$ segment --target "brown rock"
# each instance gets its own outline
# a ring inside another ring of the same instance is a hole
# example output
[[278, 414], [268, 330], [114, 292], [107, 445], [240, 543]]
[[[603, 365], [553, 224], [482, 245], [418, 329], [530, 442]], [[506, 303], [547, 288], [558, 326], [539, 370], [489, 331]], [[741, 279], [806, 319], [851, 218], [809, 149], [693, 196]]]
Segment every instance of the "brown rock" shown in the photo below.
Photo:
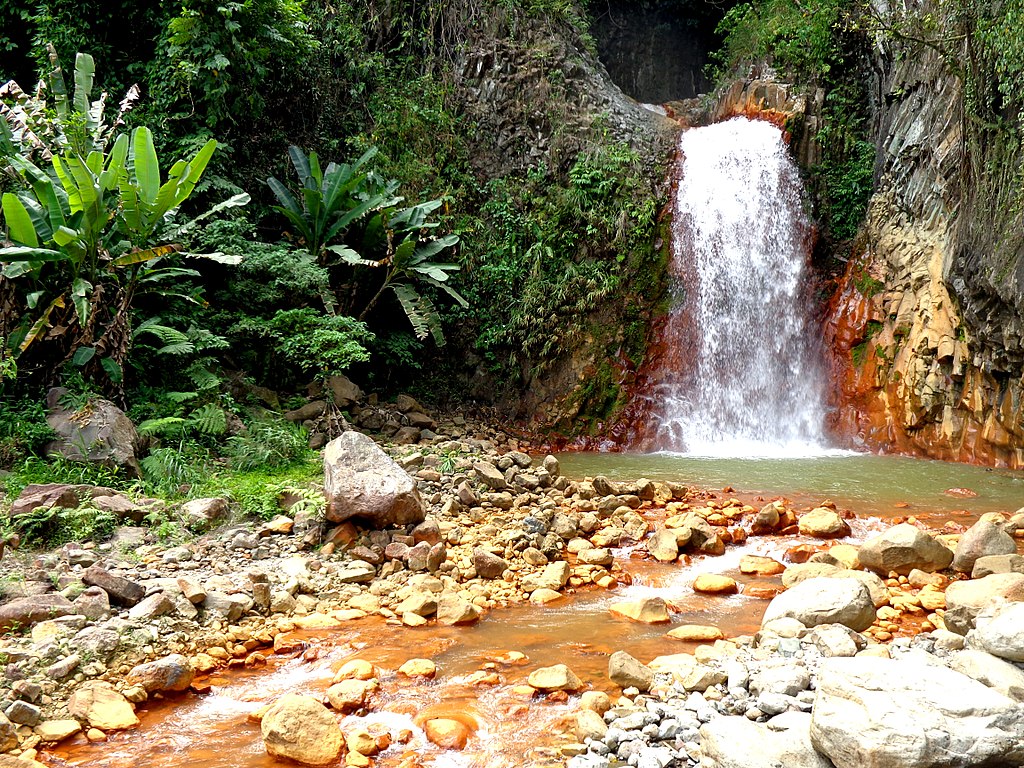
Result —
[[730, 577], [714, 574], [701, 574], [695, 580], [693, 586], [694, 591], [709, 594], [734, 594], [738, 592], [738, 586], [735, 580]]
[[98, 565], [92, 565], [84, 572], [82, 579], [84, 583], [102, 588], [108, 595], [113, 602], [129, 607], [133, 607], [145, 597], [146, 589], [139, 584], [128, 579], [115, 575]]
[[424, 723], [424, 729], [427, 739], [432, 743], [445, 749], [461, 750], [465, 748], [471, 733], [469, 728], [463, 723], [457, 720], [445, 718], [431, 718]]
[[292, 694], [288, 694], [278, 699], [264, 715], [261, 722], [261, 732], [268, 755], [290, 759], [306, 765], [327, 765], [338, 758], [344, 746], [344, 738], [333, 715], [320, 703], [311, 697]]
[[75, 718], [103, 731], [120, 730], [134, 727], [140, 724], [132, 706], [124, 696], [114, 689], [111, 684], [103, 681], [87, 681], [74, 691], [68, 701], [68, 711]]

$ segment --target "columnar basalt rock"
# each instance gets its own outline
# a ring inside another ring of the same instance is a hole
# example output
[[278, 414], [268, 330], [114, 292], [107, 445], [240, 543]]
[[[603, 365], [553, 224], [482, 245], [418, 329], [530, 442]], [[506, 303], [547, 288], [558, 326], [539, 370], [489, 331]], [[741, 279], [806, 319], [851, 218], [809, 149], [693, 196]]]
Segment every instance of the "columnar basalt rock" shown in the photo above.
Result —
[[859, 445], [944, 459], [1017, 467], [1024, 466], [1024, 396], [1019, 338], [1023, 324], [1016, 280], [1007, 279], [1008, 267], [995, 264], [997, 249], [978, 244], [976, 214], [961, 200], [967, 167], [963, 132], [963, 85], [933, 50], [908, 57], [884, 51], [878, 56], [879, 92], [886, 95], [877, 108], [877, 144], [881, 177], [862, 232], [863, 247], [850, 259], [842, 287], [834, 300], [826, 338], [835, 353], [840, 391], [835, 431]]

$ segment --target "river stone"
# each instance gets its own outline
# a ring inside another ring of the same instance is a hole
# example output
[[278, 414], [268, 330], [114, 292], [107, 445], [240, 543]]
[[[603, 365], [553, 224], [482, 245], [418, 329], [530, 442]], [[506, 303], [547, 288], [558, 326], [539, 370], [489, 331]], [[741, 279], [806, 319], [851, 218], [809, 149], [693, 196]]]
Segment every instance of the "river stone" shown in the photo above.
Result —
[[945, 591], [946, 609], [943, 619], [947, 629], [965, 636], [969, 630], [973, 628], [977, 615], [992, 603], [1002, 601], [1024, 601], [1024, 574], [1012, 573], [990, 575], [976, 580], [958, 581], [950, 584]]
[[780, 506], [774, 502], [768, 504], [761, 508], [752, 521], [752, 533], [756, 535], [762, 535], [770, 533], [779, 525], [781, 519], [780, 514]]
[[530, 674], [527, 681], [530, 686], [541, 691], [553, 691], [557, 690], [574, 691], [583, 688], [583, 683], [573, 671], [563, 664], [558, 664], [553, 666], [539, 668]]
[[952, 564], [953, 569], [962, 573], [971, 573], [976, 562], [981, 557], [995, 555], [1008, 555], [1017, 553], [1016, 542], [1005, 530], [1005, 520], [999, 515], [985, 515], [960, 536]]
[[108, 593], [100, 588], [93, 586], [85, 589], [74, 601], [74, 610], [76, 614], [81, 615], [92, 621], [102, 621], [110, 617], [111, 611]]
[[666, 636], [677, 640], [696, 642], [708, 642], [725, 638], [725, 634], [718, 627], [710, 625], [683, 625], [673, 629], [666, 634]]
[[82, 727], [80, 723], [74, 719], [63, 719], [59, 720], [50, 720], [39, 723], [34, 729], [34, 733], [45, 743], [54, 743], [59, 742], [81, 731]]
[[574, 730], [576, 737], [580, 742], [584, 742], [589, 738], [597, 740], [603, 739], [607, 733], [608, 727], [600, 713], [588, 708], [584, 708], [575, 714], [575, 725]]
[[208, 528], [215, 522], [227, 516], [228, 512], [228, 504], [224, 498], [215, 497], [194, 499], [184, 503], [181, 508], [181, 515], [186, 525], [192, 528]]
[[816, 538], [839, 538], [850, 534], [850, 528], [847, 522], [834, 510], [824, 507], [817, 507], [799, 517], [798, 524], [799, 533]]
[[261, 733], [268, 754], [293, 760], [307, 765], [326, 765], [336, 760], [341, 753], [344, 743], [342, 733], [334, 717], [322, 704], [312, 697], [294, 694], [286, 694], [278, 699], [263, 716], [261, 723]]
[[1007, 697], [962, 674], [938, 664], [907, 655], [899, 660], [865, 657], [826, 660], [819, 668], [811, 726], [811, 741], [817, 750], [831, 759], [837, 768], [958, 768], [1019, 765], [1024, 761], [1024, 708]]
[[423, 522], [426, 513], [414, 479], [393, 460], [368, 436], [355, 431], [348, 431], [329, 443], [324, 450], [324, 485], [327, 502], [326, 520], [337, 523], [355, 517], [360, 518], [379, 528], [408, 525]]
[[889, 593], [884, 581], [876, 574], [870, 571], [842, 569], [826, 576], [826, 578], [855, 580], [861, 583], [868, 589], [873, 605], [877, 608], [889, 604]]
[[950, 668], [967, 676], [1019, 702], [1024, 702], [1024, 671], [1018, 666], [980, 650], [967, 649], [956, 652], [949, 661]]
[[972, 579], [979, 579], [985, 576], [998, 573], [1019, 573], [1024, 574], [1024, 556], [1016, 554], [1007, 554], [1003, 555], [991, 555], [978, 557], [970, 574]]
[[595, 547], [581, 551], [578, 555], [578, 561], [583, 564], [603, 566], [607, 567], [612, 565], [614, 561], [614, 555], [611, 550], [605, 547]]
[[473, 468], [477, 478], [483, 485], [494, 491], [503, 491], [507, 486], [504, 474], [493, 464], [489, 462], [482, 461], [474, 463]]
[[181, 692], [187, 690], [195, 677], [195, 671], [186, 657], [180, 654], [171, 654], [160, 659], [135, 666], [127, 675], [127, 682], [133, 685], [141, 685], [148, 693], [161, 692]]
[[48, 594], [18, 598], [0, 605], [0, 633], [25, 628], [36, 622], [63, 616], [72, 615], [75, 610], [73, 605], [67, 598], [60, 594]]
[[423, 727], [425, 735], [430, 742], [444, 749], [463, 750], [467, 744], [471, 732], [468, 726], [459, 720], [447, 718], [431, 718], [425, 722]]
[[649, 554], [657, 560], [661, 562], [673, 562], [678, 558], [679, 552], [676, 534], [674, 530], [662, 528], [655, 531], [647, 540], [646, 546]]
[[433, 679], [436, 674], [436, 665], [431, 659], [415, 658], [407, 661], [400, 666], [398, 670], [399, 674], [412, 678], [420, 678]]
[[811, 744], [809, 719], [795, 720], [796, 725], [778, 733], [765, 725], [752, 722], [743, 717], [716, 717], [700, 728], [701, 750], [715, 768], [808, 768], [833, 768], [829, 760], [817, 753]]
[[764, 576], [770, 576], [780, 574], [787, 570], [786, 566], [782, 563], [772, 558], [754, 555], [745, 555], [741, 557], [739, 565], [740, 573], [747, 574], [754, 574]]
[[457, 595], [445, 594], [438, 600], [437, 605], [436, 617], [438, 624], [447, 626], [471, 624], [479, 620], [481, 613], [478, 607]]
[[524, 591], [530, 592], [540, 589], [560, 590], [567, 583], [570, 575], [570, 565], [563, 560], [547, 564], [540, 573], [528, 574], [522, 578], [521, 584]]
[[562, 599], [564, 595], [558, 591], [542, 588], [533, 591], [530, 595], [529, 602], [534, 605], [546, 605]]
[[627, 601], [615, 603], [609, 606], [609, 611], [613, 614], [641, 623], [650, 624], [668, 622], [670, 619], [666, 602], [661, 597], [650, 597], [635, 601]]
[[788, 566], [782, 574], [782, 585], [788, 589], [793, 587], [800, 583], [809, 579], [830, 576], [842, 570], [837, 566], [820, 562], [807, 562]]
[[17, 731], [17, 726], [0, 710], [0, 751], [8, 751], [17, 747], [19, 743], [19, 739]]
[[485, 579], [496, 579], [501, 577], [504, 571], [508, 569], [508, 563], [504, 559], [493, 553], [481, 547], [477, 547], [473, 552], [473, 564], [478, 576]]
[[85, 584], [99, 587], [105, 591], [113, 602], [130, 608], [136, 605], [145, 597], [146, 589], [139, 584], [126, 578], [118, 576], [97, 565], [92, 565], [82, 574], [82, 580]]
[[345, 712], [363, 707], [372, 693], [378, 688], [377, 680], [344, 679], [330, 686], [326, 691], [326, 695], [331, 707], [338, 711]]
[[776, 597], [769, 603], [762, 620], [762, 626], [777, 618], [787, 617], [796, 619], [806, 626], [811, 627], [821, 624], [842, 624], [858, 631], [866, 630], [875, 620], [875, 610], [868, 588], [860, 582], [851, 579], [811, 578]]
[[616, 651], [609, 657], [608, 676], [612, 682], [622, 688], [634, 687], [643, 692], [648, 691], [654, 679], [654, 672], [648, 667], [629, 654], [623, 651]]
[[109, 683], [102, 681], [86, 681], [71, 694], [67, 704], [69, 714], [92, 727], [105, 731], [127, 729], [138, 725], [139, 721], [130, 702]]
[[975, 628], [967, 634], [967, 645], [982, 650], [999, 658], [1014, 662], [1024, 662], [1024, 601], [991, 605], [976, 616]]
[[891, 572], [906, 575], [915, 568], [927, 572], [933, 572], [947, 568], [953, 560], [953, 552], [927, 533], [910, 524], [904, 523], [894, 527], [864, 543], [858, 552], [858, 556], [862, 565], [884, 576]]
[[711, 594], [734, 594], [738, 592], [738, 586], [736, 581], [730, 577], [717, 574], [699, 574], [692, 585], [695, 592]]

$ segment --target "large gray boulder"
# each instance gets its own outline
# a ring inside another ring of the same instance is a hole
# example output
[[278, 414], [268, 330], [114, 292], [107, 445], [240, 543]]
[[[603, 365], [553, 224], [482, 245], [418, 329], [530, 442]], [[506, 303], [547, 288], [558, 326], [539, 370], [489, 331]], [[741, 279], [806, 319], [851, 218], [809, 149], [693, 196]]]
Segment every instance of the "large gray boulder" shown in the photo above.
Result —
[[47, 394], [47, 422], [58, 437], [47, 446], [47, 453], [61, 455], [72, 460], [100, 463], [110, 466], [123, 467], [136, 477], [142, 472], [135, 453], [141, 445], [141, 439], [134, 425], [124, 412], [111, 402], [100, 398], [90, 400], [86, 406], [78, 410], [62, 407], [61, 400], [68, 391], [63, 388], [54, 388]]
[[1024, 765], [1024, 706], [960, 673], [936, 663], [908, 656], [898, 660], [868, 657], [828, 659], [820, 668], [809, 736], [815, 748], [832, 760], [837, 768], [979, 768], [984, 767]]
[[325, 494], [327, 501], [326, 519], [336, 523], [358, 517], [379, 528], [415, 524], [423, 521], [426, 513], [414, 479], [394, 461], [368, 436], [354, 431], [348, 431], [329, 443], [324, 450]]
[[1024, 702], [1024, 671], [1020, 667], [980, 650], [966, 649], [956, 653], [949, 661], [950, 668], [967, 676], [1019, 702]]
[[700, 728], [702, 753], [714, 768], [799, 768], [832, 768], [832, 763], [816, 751], [810, 742], [809, 729], [810, 718], [805, 715], [801, 718], [791, 718], [792, 727], [782, 731], [774, 731], [768, 726], [752, 722], [743, 717], [736, 716], [715, 718]]
[[945, 595], [946, 609], [943, 619], [947, 629], [965, 636], [974, 626], [976, 618], [984, 609], [997, 602], [1015, 602], [1024, 601], [1024, 574], [1014, 573], [1001, 573], [970, 580], [954, 582], [947, 587]]
[[927, 572], [933, 572], [947, 568], [953, 560], [953, 552], [925, 532], [910, 524], [905, 523], [896, 526], [864, 543], [857, 554], [862, 565], [885, 576], [891, 571], [905, 576], [915, 569]]
[[982, 557], [996, 555], [1011, 555], [1016, 553], [1016, 543], [1012, 536], [1005, 530], [1005, 520], [999, 515], [985, 515], [967, 530], [959, 539], [952, 564], [954, 570], [964, 573], [971, 573], [977, 560]]
[[780, 618], [794, 618], [809, 627], [825, 624], [841, 624], [857, 631], [861, 631], [871, 626], [877, 616], [870, 592], [865, 584], [857, 580], [820, 577], [806, 580], [777, 596], [769, 603], [762, 620], [762, 626]]
[[982, 611], [975, 619], [975, 629], [967, 634], [967, 643], [970, 647], [977, 648], [1002, 659], [1014, 662], [1024, 662], [1024, 602], [996, 603]]

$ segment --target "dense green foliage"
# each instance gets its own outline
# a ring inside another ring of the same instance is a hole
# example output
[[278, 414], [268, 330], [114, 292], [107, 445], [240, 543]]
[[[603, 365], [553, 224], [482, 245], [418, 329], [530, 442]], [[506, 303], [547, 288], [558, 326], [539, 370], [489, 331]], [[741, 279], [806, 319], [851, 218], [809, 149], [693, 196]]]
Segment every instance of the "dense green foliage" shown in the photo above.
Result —
[[[366, 388], [465, 398], [460, 382], [483, 381], [467, 396], [515, 399], [532, 378], [583, 343], [634, 366], [643, 358], [647, 312], [661, 291], [652, 181], [633, 149], [615, 141], [601, 119], [578, 135], [555, 135], [545, 158], [499, 173], [481, 169], [480, 155], [519, 151], [494, 146], [456, 99], [460, 48], [489, 33], [543, 61], [551, 94], [544, 120], [557, 128], [569, 110], [564, 63], [531, 48], [536, 30], [557, 30], [581, 48], [591, 47], [583, 5], [566, 0], [367, 4], [316, 0], [42, 1], [30, 8], [0, 0], [2, 17], [19, 21], [0, 32], [0, 82], [13, 75], [24, 85], [17, 106], [26, 121], [2, 140], [4, 273], [0, 280], [0, 382], [8, 406], [0, 414], [0, 468], [9, 468], [8, 494], [35, 480], [87, 482], [173, 499], [226, 494], [247, 514], [272, 516], [282, 489], [303, 489], [314, 470], [305, 429], [283, 421], [278, 412], [303, 405], [310, 384], [346, 372]], [[38, 405], [46, 386], [71, 384], [78, 405], [101, 393], [119, 401], [147, 441], [138, 478], [110, 469], [42, 457], [51, 435]], [[85, 502], [76, 510], [26, 518], [21, 534], [51, 544], [107, 532], [109, 521]], [[179, 523], [158, 515], [150, 522], [171, 533]], [[610, 399], [592, 392], [584, 399], [603, 411]], [[323, 423], [336, 423], [341, 413], [330, 408]]]
[[759, 61], [768, 61], [785, 79], [824, 89], [823, 121], [816, 138], [822, 149], [821, 162], [810, 170], [812, 190], [818, 204], [818, 216], [833, 239], [842, 240], [853, 238], [864, 217], [873, 187], [875, 149], [869, 135], [867, 81], [864, 67], [868, 43], [867, 35], [852, 20], [859, 11], [859, 0], [813, 0], [810, 6], [793, 0], [755, 0], [734, 6], [725, 16], [719, 28], [725, 35], [724, 47], [717, 55], [721, 74], [729, 78], [737, 71], [744, 72]]

